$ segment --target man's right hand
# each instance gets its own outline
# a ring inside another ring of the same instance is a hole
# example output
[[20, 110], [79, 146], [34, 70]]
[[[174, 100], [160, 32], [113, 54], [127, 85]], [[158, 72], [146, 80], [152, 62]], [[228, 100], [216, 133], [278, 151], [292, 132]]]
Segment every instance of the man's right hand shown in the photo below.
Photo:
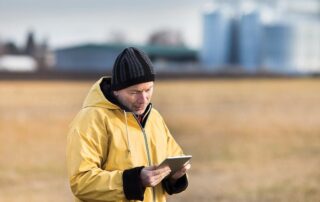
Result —
[[168, 166], [159, 168], [156, 167], [158, 166], [149, 166], [151, 167], [146, 167], [141, 170], [140, 176], [142, 183], [143, 186], [146, 187], [153, 187], [160, 183], [166, 176], [170, 174], [171, 171], [169, 167]]

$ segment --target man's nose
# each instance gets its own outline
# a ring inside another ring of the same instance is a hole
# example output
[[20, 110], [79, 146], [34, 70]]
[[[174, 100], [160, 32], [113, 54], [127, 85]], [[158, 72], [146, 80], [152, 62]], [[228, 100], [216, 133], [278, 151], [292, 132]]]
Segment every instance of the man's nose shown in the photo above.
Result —
[[147, 102], [149, 98], [148, 99], [148, 94], [145, 92], [141, 92], [139, 95], [139, 100], [142, 104], [143, 103]]

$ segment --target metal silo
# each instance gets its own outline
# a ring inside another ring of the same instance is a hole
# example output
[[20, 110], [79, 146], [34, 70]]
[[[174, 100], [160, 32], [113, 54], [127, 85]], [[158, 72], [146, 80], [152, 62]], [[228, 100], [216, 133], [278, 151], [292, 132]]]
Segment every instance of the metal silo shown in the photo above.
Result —
[[260, 20], [260, 13], [257, 11], [253, 11], [253, 12], [242, 14], [239, 20], [239, 36], [238, 34], [239, 39], [238, 41], [239, 45], [238, 49], [239, 59], [240, 66], [241, 66], [248, 71], [255, 71], [261, 64], [261, 45], [262, 24]]
[[264, 27], [263, 38], [263, 65], [266, 69], [277, 72], [286, 72], [290, 71], [292, 58], [291, 57], [291, 53], [293, 38], [293, 28], [289, 24], [283, 23], [279, 23], [275, 24], [267, 25]]
[[204, 19], [203, 28], [203, 36], [202, 47], [200, 53], [200, 57], [202, 65], [209, 69], [213, 69], [219, 67], [225, 66], [225, 65], [229, 64], [230, 53], [230, 49], [231, 43], [230, 45], [231, 33], [230, 29], [231, 27], [231, 20], [229, 16], [220, 9], [216, 9], [205, 13], [203, 19]]

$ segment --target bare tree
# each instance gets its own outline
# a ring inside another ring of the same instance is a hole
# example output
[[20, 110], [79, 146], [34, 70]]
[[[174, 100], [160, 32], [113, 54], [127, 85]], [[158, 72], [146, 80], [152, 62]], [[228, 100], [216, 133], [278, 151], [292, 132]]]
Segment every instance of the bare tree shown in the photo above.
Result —
[[165, 29], [164, 30], [154, 31], [156, 32], [152, 33], [150, 37], [149, 36], [148, 44], [153, 45], [173, 46], [185, 46], [185, 44], [182, 35], [180, 31]]
[[125, 43], [127, 42], [127, 38], [125, 33], [121, 31], [117, 30], [113, 30], [111, 31], [110, 31], [108, 39], [108, 41], [112, 43], [116, 43], [120, 44]]

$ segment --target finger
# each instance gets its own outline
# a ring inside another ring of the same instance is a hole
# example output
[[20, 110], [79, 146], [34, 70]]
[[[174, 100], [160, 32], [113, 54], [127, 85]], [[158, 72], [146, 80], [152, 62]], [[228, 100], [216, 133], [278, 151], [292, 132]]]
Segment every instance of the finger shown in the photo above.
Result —
[[181, 172], [177, 172], [173, 175], [172, 175], [171, 179], [172, 178], [176, 180], [180, 178], [186, 174]]
[[150, 166], [148, 167], [143, 168], [150, 171], [152, 171], [157, 169], [157, 166]]
[[185, 167], [191, 166], [191, 164], [189, 160], [188, 162], [187, 162], [182, 166]]
[[183, 167], [181, 168], [177, 171], [173, 174], [184, 173], [182, 174], [186, 173], [187, 169], [186, 167]]
[[157, 183], [159, 176], [150, 176], [145, 179], [145, 184], [148, 186], [155, 186]]
[[151, 186], [155, 186], [158, 185], [161, 181], [162, 180], [161, 177], [154, 177], [151, 183], [150, 182]]
[[181, 171], [185, 172], [191, 168], [191, 164], [188, 162], [185, 164], [184, 165], [179, 171]]
[[166, 171], [170, 170], [170, 167], [169, 166], [165, 166], [160, 168], [159, 168], [156, 170]]
[[159, 176], [155, 177], [151, 183], [151, 186], [155, 186], [159, 184], [167, 175], [161, 175], [163, 176]]
[[171, 169], [168, 170], [164, 173], [163, 178], [165, 178], [167, 176], [171, 173]]
[[153, 171], [152, 170], [152, 175], [156, 176], [157, 175], [162, 175], [162, 173], [166, 173], [169, 172], [170, 174], [171, 171], [169, 167], [165, 167], [163, 168], [159, 168]]
[[191, 164], [189, 163], [187, 164], [179, 170], [172, 175], [173, 180], [174, 179], [177, 179], [181, 177], [186, 174], [187, 171], [191, 168]]
[[149, 166], [151, 167], [146, 167], [142, 169], [141, 173], [142, 181], [144, 186], [154, 186], [158, 184], [158, 183], [162, 181], [162, 179], [169, 175], [171, 171], [169, 167], [167, 166], [163, 168], [154, 170], [157, 167], [155, 166]]
[[171, 172], [170, 168], [169, 170], [165, 170], [157, 171], [155, 175], [152, 176], [159, 178], [163, 178], [162, 179], [171, 173]]
[[169, 169], [171, 168], [167, 165], [163, 165], [165, 166], [158, 167], [158, 169], [164, 169], [162, 168]]
[[190, 169], [191, 168], [191, 164], [189, 162], [186, 166], [185, 164], [186, 171]]
[[151, 167], [146, 167], [142, 169], [140, 176], [140, 177], [142, 181], [142, 183], [145, 187], [150, 186], [150, 185], [153, 180], [152, 178], [154, 174], [153, 175], [154, 169], [157, 167], [153, 166], [149, 166]]
[[151, 177], [150, 182], [151, 186], [155, 186], [161, 182], [165, 177], [169, 175], [171, 171], [165, 171], [167, 172], [163, 172], [158, 175], [152, 176], [152, 179]]
[[158, 177], [153, 177], [150, 179], [149, 186], [153, 187], [157, 185], [160, 181], [159, 181]]
[[153, 181], [150, 185], [152, 187], [153, 187], [157, 186], [160, 182], [158, 179], [157, 181]]
[[189, 163], [188, 165], [187, 165], [183, 167], [178, 171], [183, 172], [184, 172], [184, 173], [188, 171], [186, 170], [189, 170], [191, 166]]

